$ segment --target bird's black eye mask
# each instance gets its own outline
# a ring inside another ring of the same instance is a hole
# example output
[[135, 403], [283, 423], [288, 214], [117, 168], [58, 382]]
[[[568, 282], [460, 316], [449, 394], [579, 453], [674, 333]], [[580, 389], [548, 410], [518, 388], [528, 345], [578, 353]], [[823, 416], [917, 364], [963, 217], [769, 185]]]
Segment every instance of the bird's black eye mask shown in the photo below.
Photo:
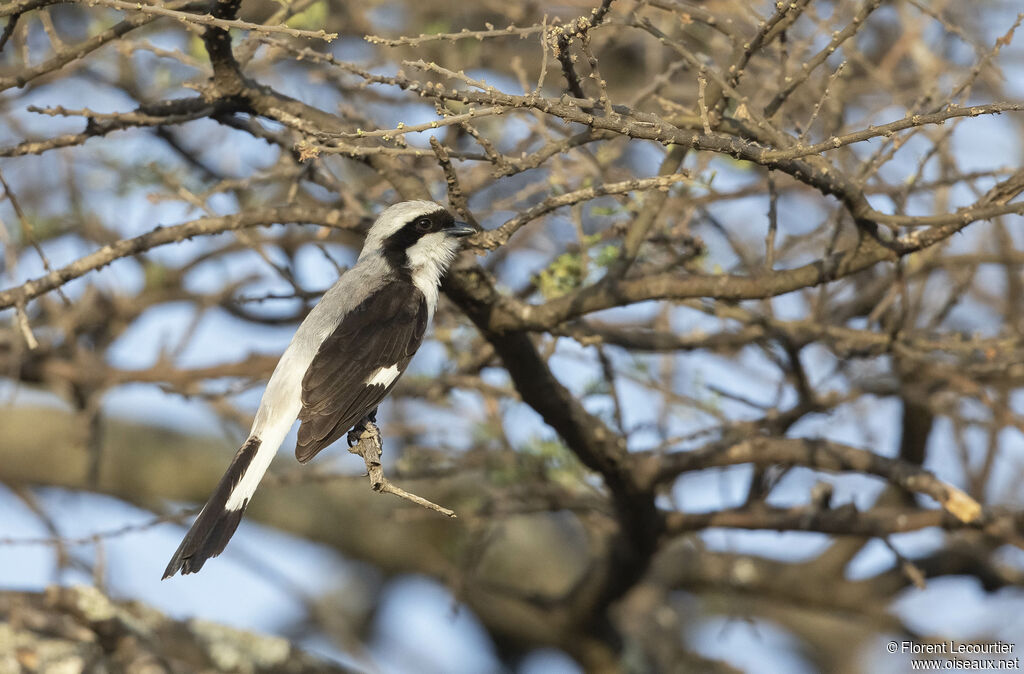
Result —
[[442, 209], [431, 213], [418, 216], [407, 223], [399, 230], [384, 240], [383, 247], [385, 256], [396, 270], [405, 267], [407, 249], [412, 246], [423, 236], [453, 226], [455, 218], [446, 210]]

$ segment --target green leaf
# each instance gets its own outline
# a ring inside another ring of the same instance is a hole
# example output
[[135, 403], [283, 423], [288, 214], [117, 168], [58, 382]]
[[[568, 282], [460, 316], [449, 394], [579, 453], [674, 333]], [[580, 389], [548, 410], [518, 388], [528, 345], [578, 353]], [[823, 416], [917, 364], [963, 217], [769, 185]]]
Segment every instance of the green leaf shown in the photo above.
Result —
[[315, 30], [325, 27], [328, 14], [328, 6], [326, 0], [321, 0], [314, 3], [304, 10], [294, 15], [286, 21], [286, 25], [290, 27], [305, 30]]
[[580, 286], [583, 280], [583, 272], [581, 258], [578, 253], [564, 253], [557, 258], [544, 270], [535, 276], [535, 283], [545, 298], [550, 299], [561, 296]]
[[434, 35], [452, 32], [450, 22], [443, 20], [435, 20], [425, 24], [422, 30], [422, 33], [428, 35]]
[[619, 253], [619, 248], [611, 244], [602, 247], [594, 259], [597, 265], [606, 268], [610, 266], [618, 259]]
[[188, 55], [196, 59], [207, 59], [207, 54], [205, 46], [201, 38], [197, 34], [192, 33], [186, 49]]
[[166, 266], [148, 259], [143, 267], [145, 288], [149, 290], [159, 289], [165, 286], [169, 270]]

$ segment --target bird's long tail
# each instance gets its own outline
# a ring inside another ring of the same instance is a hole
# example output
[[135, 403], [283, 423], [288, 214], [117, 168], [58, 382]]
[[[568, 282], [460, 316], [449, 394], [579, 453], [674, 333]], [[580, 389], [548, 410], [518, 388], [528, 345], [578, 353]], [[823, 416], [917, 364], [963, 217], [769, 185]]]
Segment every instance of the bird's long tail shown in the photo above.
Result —
[[258, 435], [254, 432], [238, 451], [228, 469], [179, 546], [166, 568], [162, 578], [171, 577], [180, 570], [182, 574], [197, 573], [207, 560], [220, 554], [236, 530], [251, 498], [290, 427], [284, 428], [283, 422], [280, 427]]

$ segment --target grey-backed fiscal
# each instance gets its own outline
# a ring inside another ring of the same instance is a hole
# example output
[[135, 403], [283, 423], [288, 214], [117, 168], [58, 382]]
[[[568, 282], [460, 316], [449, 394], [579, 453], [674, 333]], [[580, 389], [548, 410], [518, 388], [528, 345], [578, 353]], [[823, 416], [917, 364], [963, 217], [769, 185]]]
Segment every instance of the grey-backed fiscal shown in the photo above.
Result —
[[447, 209], [431, 201], [406, 201], [385, 208], [370, 229], [356, 264], [338, 279], [300, 325], [267, 384], [248, 437], [166, 567], [163, 577], [198, 572], [207, 560], [221, 553], [234, 533], [258, 485], [297, 418], [300, 422], [295, 455], [304, 464], [374, 412], [405, 370], [420, 345], [437, 305], [440, 281], [459, 250], [462, 239], [476, 230], [454, 219]]

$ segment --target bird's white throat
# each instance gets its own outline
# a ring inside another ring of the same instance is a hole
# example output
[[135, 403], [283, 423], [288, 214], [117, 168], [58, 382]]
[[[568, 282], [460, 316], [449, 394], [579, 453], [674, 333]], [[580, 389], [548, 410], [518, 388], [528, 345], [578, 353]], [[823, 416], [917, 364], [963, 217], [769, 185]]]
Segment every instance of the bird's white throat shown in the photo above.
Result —
[[458, 240], [448, 236], [443, 232], [435, 232], [424, 236], [412, 246], [407, 249], [407, 260], [413, 283], [423, 294], [426, 299], [429, 315], [432, 317], [437, 304], [440, 280], [456, 256], [460, 245]]

